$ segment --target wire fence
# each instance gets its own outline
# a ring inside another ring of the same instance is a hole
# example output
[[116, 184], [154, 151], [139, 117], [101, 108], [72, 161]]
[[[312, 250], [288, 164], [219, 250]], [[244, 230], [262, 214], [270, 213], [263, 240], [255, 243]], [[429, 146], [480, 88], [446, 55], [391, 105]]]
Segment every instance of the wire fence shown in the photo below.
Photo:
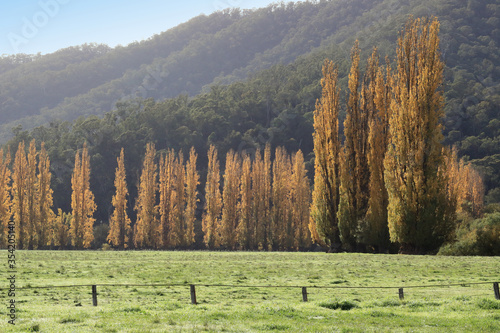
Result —
[[[310, 285], [306, 286], [296, 285], [259, 285], [213, 284], [163, 283], [141, 284], [88, 284], [33, 286], [29, 285], [16, 288], [16, 291], [32, 291], [29, 295], [25, 293], [20, 293], [22, 298], [30, 299], [43, 297], [47, 300], [57, 302], [74, 300], [77, 305], [82, 305], [82, 301], [88, 302], [91, 297], [93, 306], [98, 306], [98, 297], [101, 302], [110, 303], [118, 301], [129, 301], [133, 298], [149, 303], [155, 297], [169, 298], [184, 301], [188, 300], [188, 293], [179, 289], [188, 289], [192, 305], [198, 304], [197, 295], [197, 289], [205, 288], [212, 289], [222, 289], [226, 291], [215, 293], [221, 295], [226, 294], [236, 299], [246, 298], [247, 293], [241, 293], [241, 289], [252, 289], [254, 296], [274, 297], [267, 292], [256, 293], [260, 290], [273, 289], [285, 289], [293, 291], [281, 296], [296, 298], [302, 297], [303, 302], [309, 302], [312, 295], [317, 298], [327, 290], [334, 292], [335, 296], [348, 295], [364, 295], [376, 299], [380, 297], [382, 292], [402, 301], [410, 295], [413, 299], [427, 299], [431, 296], [440, 298], [453, 297], [494, 297], [500, 301], [499, 282], [474, 282], [472, 283], [458, 283], [419, 285], [395, 286], [328, 286]], [[1, 294], [0, 298], [6, 297], [7, 288], [0, 288]], [[71, 290], [68, 292], [59, 292], [55, 290]], [[126, 288], [127, 293], [121, 289]]]

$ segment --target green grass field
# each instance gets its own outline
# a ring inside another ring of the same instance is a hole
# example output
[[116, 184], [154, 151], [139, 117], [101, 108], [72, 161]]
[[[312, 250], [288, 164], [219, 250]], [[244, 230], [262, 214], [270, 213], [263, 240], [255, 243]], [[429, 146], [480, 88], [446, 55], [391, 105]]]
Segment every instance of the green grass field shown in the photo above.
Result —
[[[306, 253], [210, 252], [166, 252], [146, 251], [110, 252], [94, 251], [17, 251], [16, 297], [17, 320], [15, 326], [8, 324], [7, 307], [9, 303], [7, 274], [2, 274], [0, 302], [0, 332], [301, 332], [500, 332], [500, 301], [495, 300], [492, 283], [480, 283], [500, 281], [500, 257], [455, 257]], [[90, 285], [98, 284], [98, 307], [93, 306], [90, 286], [65, 288], [35, 288], [43, 286]], [[189, 284], [196, 284], [198, 305], [191, 305]], [[399, 301], [398, 287], [430, 286], [426, 288], [404, 288], [405, 300]], [[4, 262], [1, 271], [7, 271], [7, 251], [0, 251], [0, 257]], [[303, 302], [300, 286], [308, 286], [308, 302]], [[181, 284], [177, 286], [142, 286], [146, 284]], [[289, 288], [264, 288], [251, 286], [293, 286]], [[233, 285], [241, 287], [207, 287], [215, 284]], [[312, 288], [312, 286], [327, 286], [336, 288]], [[367, 287], [393, 287], [384, 289]]]

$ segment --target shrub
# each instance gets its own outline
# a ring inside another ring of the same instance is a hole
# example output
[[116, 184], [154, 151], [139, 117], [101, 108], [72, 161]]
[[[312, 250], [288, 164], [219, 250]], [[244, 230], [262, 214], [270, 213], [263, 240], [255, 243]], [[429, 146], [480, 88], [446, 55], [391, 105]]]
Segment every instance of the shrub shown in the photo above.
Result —
[[113, 251], [113, 247], [109, 244], [107, 243], [103, 243], [105, 244], [102, 244], [101, 250], [104, 251]]
[[438, 254], [443, 255], [473, 255], [496, 256], [500, 255], [500, 212], [494, 212], [496, 213], [488, 214], [483, 218], [470, 221], [465, 221], [457, 228], [457, 238], [456, 242], [443, 246], [440, 250]]

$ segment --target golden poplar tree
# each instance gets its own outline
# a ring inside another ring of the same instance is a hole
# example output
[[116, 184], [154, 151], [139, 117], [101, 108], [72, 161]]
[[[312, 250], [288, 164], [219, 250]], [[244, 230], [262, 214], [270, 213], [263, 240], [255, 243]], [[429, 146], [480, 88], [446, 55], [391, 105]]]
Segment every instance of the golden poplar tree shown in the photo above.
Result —
[[28, 231], [29, 225], [27, 224], [28, 220], [27, 198], [26, 191], [27, 183], [28, 165], [26, 157], [24, 141], [19, 143], [17, 151], [15, 155], [12, 174], [12, 208], [13, 220], [15, 224], [15, 230], [17, 242], [17, 248], [22, 249], [27, 248], [29, 241], [28, 237], [29, 237]]
[[193, 146], [190, 151], [189, 158], [186, 164], [185, 173], [186, 177], [185, 186], [186, 205], [184, 215], [185, 228], [184, 241], [184, 245], [188, 247], [195, 242], [195, 237], [194, 224], [196, 219], [195, 214], [198, 201], [198, 194], [197, 187], [199, 184], [199, 174], [196, 168], [197, 159], [197, 155]]
[[81, 157], [78, 151], [75, 156], [74, 170], [72, 176], [72, 195], [71, 199], [72, 215], [71, 223], [69, 231], [70, 232], [71, 244], [76, 248], [82, 248], [83, 242], [83, 225], [81, 217], [79, 214], [79, 210], [83, 203], [82, 191], [81, 166]]
[[340, 184], [339, 173], [339, 158], [340, 146], [338, 124], [339, 102], [338, 71], [334, 66], [333, 62], [326, 60], [323, 66], [322, 93], [321, 99], [317, 101], [314, 113], [314, 142], [315, 164], [314, 186], [312, 198], [311, 212], [309, 228], [313, 237], [316, 242], [324, 243], [331, 247], [338, 247], [340, 243], [337, 214], [339, 202], [339, 188]]
[[131, 235], [131, 221], [127, 213], [127, 198], [128, 194], [125, 165], [124, 149], [122, 148], [119, 156], [117, 159], [117, 167], [115, 171], [115, 179], [114, 183], [115, 189], [115, 193], [112, 199], [113, 212], [110, 218], [110, 229], [107, 238], [108, 242], [114, 246], [123, 249], [128, 248]]
[[268, 249], [270, 234], [270, 210], [271, 188], [271, 149], [269, 144], [266, 144], [263, 157], [258, 149], [255, 158], [253, 162], [251, 175], [252, 187], [252, 218], [253, 224], [251, 227], [250, 233], [253, 235], [250, 240], [251, 248], [256, 249]]
[[269, 143], [265, 146], [263, 158], [263, 187], [261, 195], [263, 195], [263, 203], [262, 212], [264, 220], [263, 221], [263, 227], [265, 238], [263, 241], [264, 246], [262, 248], [266, 249], [270, 249], [272, 242], [272, 235], [271, 208], [272, 188], [271, 183], [272, 177], [271, 170], [272, 166], [271, 157], [271, 147]]
[[397, 57], [397, 66], [392, 89], [394, 98], [391, 103], [390, 130], [390, 143], [385, 159], [385, 181], [389, 196], [388, 218], [391, 241], [401, 243], [401, 249], [406, 252], [425, 251], [439, 247], [447, 236], [451, 227], [448, 208], [446, 189], [446, 181], [443, 170], [441, 120], [444, 115], [443, 106], [443, 96], [440, 87], [442, 83], [444, 67], [439, 49], [439, 22], [435, 19], [409, 19], [398, 40]]
[[450, 151], [446, 151], [445, 158], [445, 166], [448, 182], [447, 187], [449, 200], [453, 202], [456, 212], [459, 213], [466, 214], [474, 218], [478, 218], [482, 216], [484, 205], [484, 184], [481, 176], [470, 163], [466, 163], [463, 159], [458, 159], [456, 147]]
[[60, 249], [63, 249], [69, 246], [71, 242], [70, 235], [70, 230], [72, 222], [72, 215], [68, 213], [63, 213], [61, 209], [59, 208], [53, 224], [52, 231], [52, 244]]
[[70, 231], [72, 245], [76, 248], [90, 248], [94, 238], [93, 232], [94, 220], [93, 215], [97, 207], [94, 200], [94, 196], [90, 188], [90, 160], [86, 143], [84, 143], [81, 153], [77, 152], [75, 156], [75, 164], [72, 176], [72, 199], [71, 201], [72, 215]]
[[172, 206], [170, 225], [170, 246], [175, 248], [184, 244], [184, 233], [185, 227], [184, 223], [185, 201], [185, 171], [182, 151], [180, 151], [173, 164], [173, 169], [172, 198], [171, 196]]
[[238, 204], [238, 210], [239, 220], [237, 228], [237, 243], [239, 244], [239, 248], [246, 250], [251, 249], [254, 244], [253, 242], [254, 232], [254, 225], [252, 217], [252, 194], [251, 161], [250, 157], [247, 153], [243, 158], [241, 170], [240, 201]]
[[226, 156], [226, 162], [224, 175], [223, 200], [222, 214], [221, 221], [218, 232], [220, 238], [216, 245], [228, 249], [235, 249], [236, 245], [236, 231], [239, 218], [238, 209], [238, 205], [240, 192], [241, 160], [239, 154], [230, 149]]
[[473, 218], [478, 218], [482, 217], [484, 210], [484, 199], [485, 189], [483, 180], [479, 172], [474, 168], [472, 164], [469, 163], [462, 167], [462, 172], [465, 176], [466, 180], [464, 181], [465, 193], [460, 196], [461, 202], [460, 202], [462, 209], [467, 211]]
[[25, 187], [27, 211], [26, 217], [27, 239], [25, 247], [29, 249], [37, 248], [39, 235], [38, 232], [41, 228], [39, 219], [38, 218], [38, 197], [37, 166], [37, 153], [35, 144], [35, 140], [32, 140], [29, 146], [27, 158], [26, 189]]
[[11, 194], [11, 172], [9, 168], [10, 161], [11, 159], [9, 151], [4, 156], [4, 150], [0, 148], [0, 230], [0, 247], [6, 247], [8, 239], [9, 223], [11, 219], [11, 209], [12, 203]]
[[86, 143], [84, 143], [82, 151], [81, 164], [82, 192], [83, 203], [82, 201], [81, 215], [83, 230], [83, 247], [89, 249], [94, 239], [93, 229], [95, 220], [93, 215], [97, 208], [95, 201], [94, 195], [90, 188], [90, 174], [91, 170], [90, 165], [90, 160]]
[[282, 147], [277, 147], [275, 153], [275, 158], [273, 164], [272, 200], [271, 217], [272, 215], [271, 224], [271, 241], [272, 249], [288, 250], [292, 247], [294, 233], [292, 230], [291, 211], [290, 198], [290, 190], [291, 168], [290, 161], [287, 151]]
[[158, 210], [159, 218], [157, 236], [160, 242], [160, 247], [167, 248], [172, 246], [171, 237], [172, 233], [171, 228], [173, 209], [173, 191], [174, 165], [175, 155], [173, 149], [167, 151], [164, 157], [160, 158], [159, 175], [159, 197]]
[[53, 227], [55, 215], [52, 209], [53, 205], [53, 191], [51, 188], [51, 183], [50, 160], [47, 152], [45, 148], [45, 143], [41, 142], [41, 149], [39, 154], [38, 171], [38, 187], [37, 185], [38, 193], [38, 206], [37, 210], [38, 220], [35, 230], [38, 236], [38, 243], [36, 247], [39, 248], [45, 247], [51, 244], [52, 239], [51, 235]]
[[217, 228], [220, 223], [220, 218], [222, 207], [222, 199], [220, 191], [220, 170], [216, 147], [211, 145], [208, 152], [208, 164], [207, 179], [205, 189], [205, 200], [204, 211], [202, 219], [202, 228], [204, 235], [204, 242], [208, 249], [213, 249], [218, 239]]
[[137, 220], [134, 227], [134, 235], [133, 237], [135, 248], [159, 248], [160, 242], [155, 231], [158, 230], [156, 198], [157, 184], [157, 168], [155, 161], [156, 150], [153, 143], [148, 143], [146, 147], [146, 151], [138, 188], [138, 197], [136, 201], [135, 208], [137, 212]]
[[368, 208], [366, 223], [362, 229], [362, 242], [374, 248], [380, 252], [384, 251], [388, 248], [390, 241], [387, 220], [388, 195], [384, 179], [384, 160], [389, 140], [389, 124], [391, 96], [391, 84], [390, 79], [391, 77], [390, 66], [388, 62], [386, 77], [379, 66], [376, 76], [375, 83], [370, 85], [370, 90], [374, 91], [374, 102], [375, 108], [373, 116], [369, 124], [369, 131], [368, 142], [369, 146], [368, 155], [368, 163], [370, 174]]
[[360, 239], [357, 233], [363, 226], [368, 208], [369, 194], [370, 172], [368, 161], [369, 149], [369, 126], [375, 110], [375, 95], [374, 86], [379, 64], [377, 52], [374, 51], [368, 61], [366, 72], [361, 83], [359, 70], [360, 54], [358, 42], [353, 47], [351, 58], [352, 64], [349, 79], [349, 94], [346, 118], [344, 122], [344, 130], [345, 140], [341, 155], [341, 179], [339, 213], [339, 225], [340, 235], [345, 247], [352, 250]]
[[290, 183], [291, 218], [291, 227], [294, 238], [293, 243], [293, 247], [297, 250], [308, 248], [311, 244], [311, 235], [308, 226], [309, 222], [310, 194], [310, 186], [305, 165], [303, 153], [300, 150], [292, 156], [292, 173]]

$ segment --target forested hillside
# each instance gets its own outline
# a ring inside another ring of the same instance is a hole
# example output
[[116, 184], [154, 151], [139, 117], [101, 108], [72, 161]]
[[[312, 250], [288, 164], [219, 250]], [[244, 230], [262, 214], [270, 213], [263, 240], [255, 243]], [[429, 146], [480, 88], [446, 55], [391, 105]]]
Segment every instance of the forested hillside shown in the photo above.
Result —
[[[485, 179], [488, 203], [500, 202], [500, 32], [500, 3], [496, 1], [457, 0], [421, 1], [362, 0], [348, 1], [328, 1], [281, 4], [253, 11], [227, 11], [199, 17], [148, 40], [117, 48], [91, 44], [63, 50], [44, 56], [17, 55], [0, 59], [0, 119], [4, 123], [2, 134], [5, 141], [11, 131], [14, 135], [7, 144], [14, 153], [19, 142], [35, 139], [39, 146], [43, 141], [50, 157], [55, 206], [69, 212], [71, 196], [71, 176], [76, 151], [87, 141], [92, 171], [90, 182], [97, 203], [96, 220], [107, 225], [110, 215], [116, 159], [124, 147], [128, 184], [138, 184], [146, 144], [152, 142], [160, 152], [172, 149], [188, 153], [192, 145], [198, 153], [201, 188], [205, 185], [208, 147], [214, 144], [223, 158], [229, 150], [253, 152], [269, 142], [273, 148], [284, 145], [290, 153], [302, 149], [311, 178], [313, 159], [313, 112], [320, 93], [321, 67], [325, 58], [332, 59], [339, 67], [341, 98], [345, 98], [350, 60], [350, 50], [357, 38], [360, 44], [362, 65], [376, 45], [380, 55], [393, 59], [397, 35], [408, 16], [437, 16], [441, 24], [441, 50], [445, 64], [445, 145], [457, 145], [459, 156], [471, 160]], [[132, 216], [137, 187], [129, 186], [130, 196], [129, 211]]]
[[204, 86], [213, 82], [229, 82], [245, 78], [248, 74], [278, 63], [290, 63], [299, 55], [306, 54], [323, 43], [331, 43], [330, 39], [363, 14], [362, 8], [367, 5], [372, 6], [378, 2], [361, 1], [357, 4], [346, 6], [340, 1], [316, 3], [290, 3], [286, 5], [276, 5], [254, 11], [229, 10], [195, 18], [188, 22], [148, 40], [111, 50], [104, 45], [86, 45], [67, 49], [42, 57], [8, 57], [1, 60], [7, 65], [0, 78], [1, 121], [6, 122], [20, 119], [25, 128], [46, 122], [54, 118], [71, 120], [81, 115], [101, 114], [112, 109], [117, 101], [124, 98], [147, 97], [162, 99], [176, 96], [182, 93], [192, 96], [200, 93]]

